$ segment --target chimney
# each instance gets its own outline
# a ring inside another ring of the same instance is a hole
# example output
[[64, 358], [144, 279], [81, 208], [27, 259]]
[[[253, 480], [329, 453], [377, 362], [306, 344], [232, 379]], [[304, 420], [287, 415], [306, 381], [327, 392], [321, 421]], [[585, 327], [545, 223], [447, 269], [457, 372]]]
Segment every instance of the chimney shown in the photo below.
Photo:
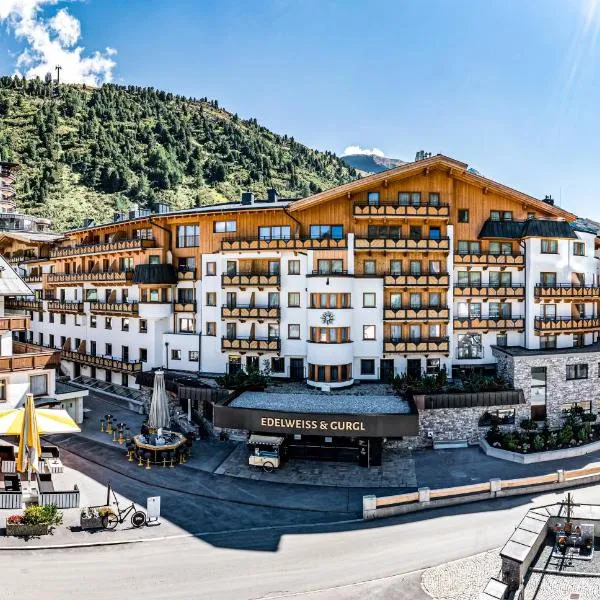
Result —
[[555, 202], [551, 195], [545, 195], [543, 202], [544, 202], [549, 205], [554, 206]]
[[270, 202], [277, 202], [278, 198], [278, 194], [276, 190], [272, 188], [268, 189], [267, 190], [267, 201]]
[[241, 199], [241, 204], [244, 205], [248, 205], [253, 203], [254, 201], [254, 194], [251, 192], [242, 192]]

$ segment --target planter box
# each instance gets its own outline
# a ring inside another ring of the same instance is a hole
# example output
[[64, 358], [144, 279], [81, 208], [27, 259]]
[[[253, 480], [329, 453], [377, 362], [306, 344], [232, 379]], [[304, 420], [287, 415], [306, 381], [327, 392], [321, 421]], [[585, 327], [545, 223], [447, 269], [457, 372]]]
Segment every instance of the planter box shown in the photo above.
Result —
[[49, 534], [49, 526], [46, 524], [37, 524], [33, 525], [23, 524], [14, 524], [6, 523], [6, 536], [31, 537], [45, 535]]
[[542, 462], [561, 460], [586, 455], [600, 450], [600, 441], [591, 442], [567, 448], [535, 452], [531, 452], [526, 454], [502, 449], [490, 446], [485, 439], [480, 439], [479, 443], [481, 448], [486, 455], [508, 461], [523, 464], [532, 464]]
[[82, 530], [103, 528], [102, 517], [98, 516], [99, 517], [85, 518], [80, 516], [80, 525]]

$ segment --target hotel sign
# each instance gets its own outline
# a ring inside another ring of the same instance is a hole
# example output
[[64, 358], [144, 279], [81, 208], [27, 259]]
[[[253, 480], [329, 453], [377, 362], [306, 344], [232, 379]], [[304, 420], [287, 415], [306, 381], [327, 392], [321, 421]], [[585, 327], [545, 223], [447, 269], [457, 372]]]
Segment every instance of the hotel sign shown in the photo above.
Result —
[[366, 414], [362, 415], [311, 413], [288, 413], [258, 409], [240, 408], [215, 404], [213, 416], [215, 426], [223, 428], [242, 429], [254, 432], [292, 435], [294, 434], [355, 437], [397, 437], [418, 435], [418, 414]]

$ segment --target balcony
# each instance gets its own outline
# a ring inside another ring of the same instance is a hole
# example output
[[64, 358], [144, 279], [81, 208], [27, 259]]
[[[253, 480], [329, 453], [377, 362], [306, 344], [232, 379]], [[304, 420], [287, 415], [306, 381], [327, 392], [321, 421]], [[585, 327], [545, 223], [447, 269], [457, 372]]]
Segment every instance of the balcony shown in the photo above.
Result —
[[174, 305], [174, 312], [196, 312], [196, 301], [188, 301], [184, 302], [176, 301]]
[[259, 351], [280, 352], [280, 338], [231, 338], [223, 337], [221, 347], [223, 352], [230, 351]]
[[51, 249], [50, 254], [50, 258], [59, 258], [95, 254], [114, 253], [114, 252], [142, 250], [155, 247], [154, 240], [146, 239], [134, 239], [132, 240], [125, 240], [106, 243], [88, 244], [70, 247], [62, 247]]
[[177, 270], [177, 275], [178, 281], [192, 281], [196, 279], [196, 269], [189, 267], [179, 267]]
[[38, 369], [50, 369], [60, 364], [60, 351], [49, 349], [36, 345], [13, 341], [13, 355], [8, 357], [0, 357], [0, 372], [7, 372], [22, 371]]
[[507, 266], [524, 267], [525, 258], [524, 254], [517, 253], [509, 254], [458, 254], [454, 254], [454, 265], [493, 266], [499, 266], [503, 267]]
[[493, 286], [481, 284], [466, 286], [454, 286], [454, 297], [472, 297], [495, 298], [524, 298], [525, 292], [523, 284], [513, 284], [509, 286]]
[[357, 237], [355, 240], [355, 250], [384, 250], [407, 251], [435, 251], [448, 252], [449, 248], [449, 237], [415, 239], [409, 238], [370, 238], [372, 237], [361, 238]]
[[401, 320], [438, 321], [449, 321], [449, 309], [442, 307], [398, 308], [387, 306], [384, 309], [384, 320], [394, 321]]
[[425, 203], [417, 205], [400, 205], [396, 202], [381, 202], [377, 205], [366, 202], [356, 202], [353, 208], [353, 216], [357, 218], [364, 217], [382, 217], [387, 218], [391, 217], [412, 218], [434, 218], [449, 219], [449, 204], [433, 204]]
[[48, 302], [48, 310], [51, 312], [67, 313], [76, 314], [83, 314], [83, 302], [67, 302], [55, 301], [53, 300]]
[[117, 285], [115, 284], [128, 285], [131, 283], [133, 276], [133, 270], [124, 270], [122, 271], [104, 271], [85, 273], [51, 273], [47, 275], [47, 283], [54, 285], [78, 285], [84, 283], [94, 283], [98, 285]]
[[390, 287], [396, 286], [405, 287], [416, 287], [420, 286], [431, 287], [449, 287], [449, 275], [446, 273], [422, 273], [420, 274], [385, 274], [384, 279], [384, 285]]
[[513, 316], [509, 317], [465, 318], [458, 317], [454, 318], [454, 330], [471, 330], [475, 329], [492, 330], [501, 330], [514, 329], [523, 330], [525, 326], [523, 317], [519, 316]]
[[569, 284], [560, 284], [548, 285], [537, 284], [534, 289], [534, 295], [537, 300], [549, 299], [560, 300], [595, 301], [600, 300], [600, 286]]
[[136, 373], [142, 371], [142, 362], [138, 361], [126, 361], [107, 357], [97, 356], [81, 352], [66, 350], [61, 351], [62, 359], [99, 368], [126, 373]]
[[23, 315], [5, 315], [0, 318], [0, 332], [13, 331], [25, 331], [29, 329], [31, 320], [29, 316]]
[[32, 275], [27, 275], [21, 276], [21, 279], [26, 283], [42, 283], [43, 279], [43, 275], [41, 274], [34, 274]]
[[39, 312], [43, 310], [43, 304], [41, 300], [27, 300], [12, 298], [7, 298], [5, 301], [5, 309], [22, 310], [28, 310], [35, 311]]
[[232, 286], [244, 288], [245, 287], [279, 287], [280, 283], [280, 275], [278, 274], [261, 273], [253, 272], [245, 272], [247, 273], [223, 274], [222, 277], [222, 287]]
[[121, 316], [137, 316], [139, 311], [139, 305], [137, 302], [129, 303], [111, 303], [97, 302], [90, 302], [90, 312], [94, 314], [103, 314]]
[[404, 340], [392, 338], [388, 338], [384, 339], [384, 353], [419, 354], [438, 353], [449, 354], [449, 337], [441, 337], [439, 338], [433, 338], [409, 340]]
[[545, 317], [535, 317], [534, 324], [534, 329], [539, 332], [546, 333], [582, 333], [600, 330], [600, 317]]
[[230, 238], [221, 240], [221, 249], [224, 251], [267, 250], [316, 250], [345, 249], [347, 244], [346, 239], [337, 239], [325, 238], [321, 239], [303, 238], [277, 239], [249, 238]]
[[280, 307], [269, 307], [236, 305], [238, 306], [222, 306], [221, 311], [221, 318], [228, 319], [279, 319], [280, 315]]

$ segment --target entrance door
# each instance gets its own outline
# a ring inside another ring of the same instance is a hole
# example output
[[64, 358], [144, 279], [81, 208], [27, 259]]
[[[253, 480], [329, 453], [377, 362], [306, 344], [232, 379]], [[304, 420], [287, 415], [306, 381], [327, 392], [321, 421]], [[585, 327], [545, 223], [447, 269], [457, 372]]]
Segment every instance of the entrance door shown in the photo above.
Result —
[[419, 379], [422, 373], [421, 368], [421, 359], [407, 359], [407, 374], [409, 378], [414, 379]]
[[246, 368], [247, 372], [254, 371], [258, 371], [259, 369], [259, 357], [257, 356], [247, 356], [246, 359]]
[[228, 372], [233, 375], [239, 372], [241, 368], [241, 357], [239, 356], [231, 356], [229, 357], [228, 366]]
[[393, 359], [381, 359], [380, 362], [380, 377], [383, 382], [389, 382], [393, 380], [394, 374], [394, 363]]
[[295, 381], [299, 381], [304, 379], [304, 363], [303, 359], [299, 358], [290, 358], [290, 379]]

